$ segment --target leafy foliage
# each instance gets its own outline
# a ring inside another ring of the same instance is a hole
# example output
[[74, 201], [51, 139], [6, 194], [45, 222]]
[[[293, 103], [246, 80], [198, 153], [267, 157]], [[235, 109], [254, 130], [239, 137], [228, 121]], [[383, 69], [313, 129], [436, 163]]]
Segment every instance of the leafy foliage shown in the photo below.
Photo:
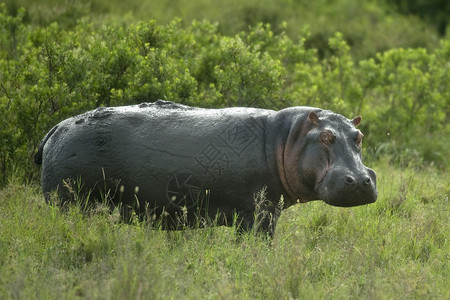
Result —
[[[55, 22], [67, 29], [73, 29], [79, 19], [86, 19], [97, 24], [110, 23], [119, 19], [122, 24], [132, 24], [153, 19], [164, 25], [170, 24], [175, 17], [181, 18], [184, 26], [188, 26], [193, 20], [209, 20], [218, 24], [218, 32], [228, 36], [233, 36], [259, 23], [268, 24], [277, 30], [285, 30], [289, 38], [297, 40], [300, 29], [310, 31], [310, 37], [306, 43], [313, 48], [318, 49], [320, 57], [329, 56], [328, 41], [337, 31], [342, 32], [345, 40], [351, 47], [352, 56], [358, 59], [373, 57], [376, 53], [393, 48], [420, 47], [430, 49], [438, 44], [439, 35], [433, 26], [438, 24], [442, 36], [442, 30], [450, 16], [446, 0], [426, 0], [402, 1], [372, 0], [360, 1], [348, 0], [318, 1], [283, 0], [279, 1], [263, 0], [225, 0], [218, 2], [207, 0], [173, 0], [169, 1], [147, 0], [129, 0], [125, 2], [118, 0], [4, 0], [11, 12], [17, 11], [21, 6], [26, 7], [28, 12], [25, 17], [25, 22], [43, 27]], [[285, 21], [288, 25], [285, 29], [280, 28]]]
[[412, 14], [417, 15], [424, 19], [435, 26], [443, 36], [446, 33], [449, 20], [450, 12], [450, 5], [448, 1], [444, 0], [394, 0], [393, 2], [395, 5], [397, 10], [404, 14]]

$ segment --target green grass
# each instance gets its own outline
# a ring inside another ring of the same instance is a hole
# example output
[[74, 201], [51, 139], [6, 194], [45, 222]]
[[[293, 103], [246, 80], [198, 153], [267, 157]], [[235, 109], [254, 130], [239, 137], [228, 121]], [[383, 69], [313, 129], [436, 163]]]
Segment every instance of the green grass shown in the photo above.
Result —
[[449, 194], [448, 175], [431, 169], [417, 170], [410, 169], [400, 170], [380, 162], [375, 167], [378, 173], [379, 198], [376, 204], [348, 209], [332, 207], [320, 202], [297, 205], [283, 212], [271, 245], [265, 240], [248, 233], [237, 240], [233, 228], [220, 227], [176, 232], [166, 232], [148, 227], [140, 222], [132, 225], [120, 223], [117, 211], [111, 214], [101, 207], [86, 216], [76, 207], [72, 207], [66, 212], [61, 212], [58, 208], [47, 205], [36, 186], [11, 183], [0, 191], [0, 299], [199, 299], [425, 299], [450, 299], [449, 274]]

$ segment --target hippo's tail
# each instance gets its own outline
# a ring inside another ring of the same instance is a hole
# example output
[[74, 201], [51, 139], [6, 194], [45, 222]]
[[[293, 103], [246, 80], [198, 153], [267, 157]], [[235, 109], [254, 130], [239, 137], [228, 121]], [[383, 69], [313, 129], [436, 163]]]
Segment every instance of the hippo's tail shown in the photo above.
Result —
[[36, 164], [40, 165], [42, 164], [43, 152], [43, 151], [45, 144], [50, 137], [56, 130], [58, 127], [59, 126], [54, 126], [46, 135], [41, 141], [39, 145], [38, 150], [35, 154], [34, 159]]

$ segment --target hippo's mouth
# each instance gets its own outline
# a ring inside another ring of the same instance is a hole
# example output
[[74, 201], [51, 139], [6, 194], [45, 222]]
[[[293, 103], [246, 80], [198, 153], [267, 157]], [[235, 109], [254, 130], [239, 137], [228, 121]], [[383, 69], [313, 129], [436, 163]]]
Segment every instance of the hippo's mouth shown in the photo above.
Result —
[[370, 200], [372, 201], [363, 202], [359, 201], [345, 202], [339, 202], [335, 203], [325, 202], [333, 206], [340, 207], [352, 207], [366, 205], [375, 202], [375, 200]]
[[320, 189], [321, 193], [319, 193], [321, 199], [328, 204], [333, 206], [340, 207], [351, 207], [370, 204], [375, 202], [377, 198], [378, 193], [376, 188], [363, 190], [361, 189], [341, 191], [330, 191], [328, 187], [323, 187]]

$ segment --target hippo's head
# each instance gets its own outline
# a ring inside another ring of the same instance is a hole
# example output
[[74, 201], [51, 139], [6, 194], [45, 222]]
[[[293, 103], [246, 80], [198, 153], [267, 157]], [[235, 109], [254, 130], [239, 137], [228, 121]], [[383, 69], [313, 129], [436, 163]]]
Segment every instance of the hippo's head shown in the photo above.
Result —
[[363, 134], [356, 127], [361, 121], [361, 117], [357, 117], [351, 120], [330, 111], [324, 111], [317, 109], [309, 112], [291, 128], [287, 138], [283, 155], [283, 169], [285, 176], [283, 184], [291, 199], [298, 199], [302, 202], [320, 199], [331, 205], [348, 207], [372, 203], [377, 200], [376, 174], [373, 170], [365, 166], [362, 161], [361, 151]]

